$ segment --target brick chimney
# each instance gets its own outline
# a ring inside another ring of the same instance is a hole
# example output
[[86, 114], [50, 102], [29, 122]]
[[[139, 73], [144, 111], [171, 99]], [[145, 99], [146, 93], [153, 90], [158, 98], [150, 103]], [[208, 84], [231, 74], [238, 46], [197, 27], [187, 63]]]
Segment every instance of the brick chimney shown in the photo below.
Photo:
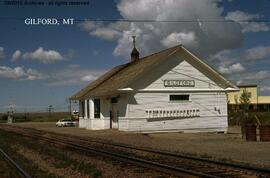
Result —
[[131, 53], [131, 60], [132, 62], [138, 60], [139, 60], [139, 54], [140, 54], [138, 50], [136, 49], [135, 44], [135, 40], [136, 36], [132, 36], [133, 40], [133, 49]]

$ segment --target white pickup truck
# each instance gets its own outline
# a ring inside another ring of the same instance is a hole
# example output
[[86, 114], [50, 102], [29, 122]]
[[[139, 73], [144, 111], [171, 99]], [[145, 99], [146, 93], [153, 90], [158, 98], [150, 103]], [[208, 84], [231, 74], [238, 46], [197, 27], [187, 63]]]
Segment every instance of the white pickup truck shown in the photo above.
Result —
[[56, 127], [66, 127], [75, 126], [79, 123], [77, 121], [73, 121], [70, 119], [61, 119], [57, 122], [56, 123]]

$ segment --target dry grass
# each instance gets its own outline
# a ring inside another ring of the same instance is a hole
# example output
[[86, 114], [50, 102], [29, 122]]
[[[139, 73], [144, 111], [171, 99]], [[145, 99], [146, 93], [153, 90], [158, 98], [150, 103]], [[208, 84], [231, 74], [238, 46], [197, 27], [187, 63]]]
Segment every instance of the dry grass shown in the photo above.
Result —
[[14, 170], [9, 166], [11, 165], [7, 165], [9, 164], [1, 158], [3, 157], [0, 157], [0, 174], [1, 178], [20, 178], [20, 176], [16, 174]]
[[[100, 177], [109, 178], [113, 177], [122, 178], [134, 177], [135, 178], [167, 177], [170, 177], [170, 175], [148, 169], [131, 164], [126, 163], [95, 155], [96, 154], [88, 154], [77, 151], [70, 149], [65, 148], [67, 147], [52, 144], [52, 145], [46, 142], [34, 140], [30, 138], [25, 137], [12, 133], [7, 132], [0, 130], [0, 135], [3, 135], [2, 140], [9, 148], [8, 150], [12, 150], [17, 156], [15, 157], [19, 158], [19, 165], [23, 160], [24, 164], [30, 165], [37, 168], [39, 171], [33, 168], [27, 169], [30, 167], [24, 167], [27, 172], [34, 177], [51, 178], [60, 178], [64, 177], [71, 178], [96, 178]], [[7, 178], [6, 174], [0, 172], [0, 177]], [[1, 165], [1, 159], [0, 162]]]

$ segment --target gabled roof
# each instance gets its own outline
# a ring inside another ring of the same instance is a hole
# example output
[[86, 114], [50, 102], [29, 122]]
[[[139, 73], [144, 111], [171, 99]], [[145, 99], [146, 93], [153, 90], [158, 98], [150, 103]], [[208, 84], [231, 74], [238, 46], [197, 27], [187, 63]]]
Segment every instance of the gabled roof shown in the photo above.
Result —
[[196, 64], [196, 68], [200, 70], [203, 73], [209, 78], [210, 78], [217, 83], [221, 84], [225, 88], [229, 87], [238, 88], [232, 84], [228, 81], [220, 74], [201, 60], [194, 55], [189, 51], [181, 45], [179, 45], [174, 47], [158, 52], [135, 61], [131, 61], [131, 62], [115, 67], [100, 77], [78, 92], [73, 95], [70, 99], [79, 99], [91, 97], [108, 95], [116, 93], [118, 89], [126, 88], [134, 81], [140, 77], [142, 77], [145, 72], [149, 71], [153, 67], [157, 65], [161, 62], [169, 58], [170, 55], [174, 55], [178, 53], [184, 54], [188, 56], [188, 62]]

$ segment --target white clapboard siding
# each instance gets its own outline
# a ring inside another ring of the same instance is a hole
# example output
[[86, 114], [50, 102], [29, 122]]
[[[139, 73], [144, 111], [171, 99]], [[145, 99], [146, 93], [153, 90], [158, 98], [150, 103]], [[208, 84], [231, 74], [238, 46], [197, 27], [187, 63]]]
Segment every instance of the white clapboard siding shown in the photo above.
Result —
[[[204, 93], [200, 92], [192, 93], [185, 92], [185, 94], [190, 94], [190, 101], [182, 102], [170, 102], [169, 97], [170, 93], [150, 93], [137, 93], [133, 96], [137, 103], [135, 104], [129, 104], [128, 109], [128, 117], [120, 119], [119, 125], [121, 130], [138, 131], [146, 131], [169, 130], [181, 130], [196, 129], [194, 130], [206, 129], [208, 128], [214, 131], [226, 131], [227, 127], [227, 113], [226, 96], [224, 92], [208, 92]], [[190, 118], [184, 119], [180, 119], [157, 121], [147, 121], [148, 114], [145, 112], [147, 109], [160, 110], [173, 110], [177, 109], [182, 110], [195, 109], [199, 109], [200, 117]]]
[[125, 131], [143, 131], [141, 132], [150, 131], [174, 131], [172, 130], [179, 131], [210, 131], [219, 131], [226, 132], [228, 126], [227, 121], [227, 117], [222, 116], [220, 117], [204, 117], [192, 118], [177, 120], [171, 120], [156, 122], [150, 122], [145, 119], [134, 119], [120, 120], [119, 127], [120, 125], [119, 129]]
[[[154, 89], [159, 88], [165, 88], [164, 85], [164, 80], [172, 79], [179, 80], [194, 80], [195, 82], [195, 88], [212, 88], [210, 89], [216, 88], [220, 88], [220, 87], [195, 68], [185, 61], [182, 61], [180, 64], [175, 67], [170, 71], [148, 86], [147, 89], [154, 88]], [[194, 88], [192, 87], [180, 87], [183, 88]]]
[[85, 128], [91, 130], [92, 130], [109, 129], [110, 127], [110, 120], [108, 118], [94, 119], [89, 119], [81, 118], [80, 116], [79, 121], [79, 128]]
[[[138, 80], [132, 84], [132, 87], [138, 89], [166, 89], [170, 88], [179, 89], [179, 88], [184, 89], [221, 89], [221, 88], [218, 83], [213, 82], [212, 80], [207, 77], [197, 69], [183, 59], [181, 60], [177, 58], [173, 58], [162, 64], [162, 68], [155, 68], [148, 72], [147, 77], [143, 77]], [[164, 84], [164, 80], [194, 80], [195, 82], [195, 87], [165, 87]]]
[[[215, 108], [220, 110], [220, 115], [227, 115], [227, 107], [226, 103], [227, 101], [226, 96], [224, 92], [206, 92], [208, 93], [196, 92], [197, 93], [183, 92], [190, 95], [190, 101], [176, 102], [170, 102], [169, 97], [170, 93], [146, 93], [138, 93], [133, 96], [137, 103], [135, 104], [129, 104], [128, 109], [128, 117], [146, 117], [147, 115], [145, 111], [148, 109], [167, 110], [179, 109], [183, 110], [184, 109], [200, 109], [200, 116], [212, 116], [219, 115], [218, 111], [215, 111]], [[171, 93], [174, 94], [176, 93]]]
[[[109, 98], [117, 96], [107, 96], [101, 98], [101, 119], [84, 119], [80, 118], [80, 127], [96, 130], [97, 129], [106, 129], [110, 127], [110, 112], [113, 108], [117, 108], [119, 119], [119, 130], [130, 131], [152, 132], [165, 131], [173, 131], [196, 132], [207, 131], [226, 132], [228, 127], [227, 114], [227, 98], [224, 90], [219, 83], [216, 83], [210, 79], [211, 77], [209, 73], [207, 74], [199, 68], [195, 66], [196, 62], [192, 63], [192, 61], [187, 59], [180, 54], [169, 56], [167, 60], [161, 62], [153, 66], [153, 68], [127, 86], [128, 87], [133, 89], [133, 92], [117, 95], [118, 99], [118, 104], [112, 104]], [[163, 118], [157, 115], [158, 119], [149, 119], [150, 115], [146, 111], [150, 110], [167, 111], [199, 110], [199, 116], [195, 116], [191, 118], [182, 118], [170, 117]], [[164, 80], [195, 80], [195, 86], [183, 87], [164, 87]], [[169, 102], [169, 94], [190, 94], [190, 100], [181, 102]], [[189, 61], [193, 64], [191, 65], [188, 61]]]

